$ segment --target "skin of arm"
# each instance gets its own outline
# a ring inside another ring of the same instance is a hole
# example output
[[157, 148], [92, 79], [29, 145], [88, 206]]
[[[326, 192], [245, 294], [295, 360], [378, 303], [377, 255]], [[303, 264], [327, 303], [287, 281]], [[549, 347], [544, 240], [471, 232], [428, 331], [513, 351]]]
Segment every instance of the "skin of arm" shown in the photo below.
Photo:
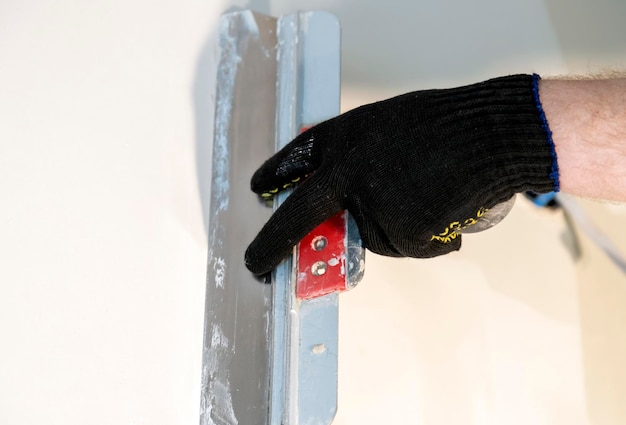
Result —
[[575, 80], [569, 79], [545, 79], [540, 81], [539, 92], [541, 101], [554, 141], [559, 169], [561, 190], [566, 193], [587, 198], [622, 202], [626, 202], [626, 77], [612, 79]]

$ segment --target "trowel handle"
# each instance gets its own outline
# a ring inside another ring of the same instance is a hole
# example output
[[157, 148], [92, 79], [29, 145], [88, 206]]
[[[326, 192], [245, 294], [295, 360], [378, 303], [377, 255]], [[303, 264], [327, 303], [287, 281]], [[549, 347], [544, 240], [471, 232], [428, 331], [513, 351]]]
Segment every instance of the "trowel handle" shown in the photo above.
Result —
[[509, 200], [502, 202], [487, 210], [483, 216], [479, 219], [477, 223], [460, 231], [460, 233], [465, 234], [481, 232], [490, 228], [501, 222], [509, 213], [515, 204], [516, 195], [513, 195]]

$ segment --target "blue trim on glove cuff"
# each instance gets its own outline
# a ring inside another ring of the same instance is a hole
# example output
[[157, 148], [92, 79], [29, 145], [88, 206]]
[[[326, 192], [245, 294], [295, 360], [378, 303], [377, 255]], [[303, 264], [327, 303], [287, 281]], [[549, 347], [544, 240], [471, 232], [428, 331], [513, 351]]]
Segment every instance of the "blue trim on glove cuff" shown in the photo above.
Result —
[[559, 170], [555, 145], [553, 141], [552, 132], [549, 127], [547, 119], [540, 100], [539, 89], [539, 82], [542, 78], [537, 74], [533, 74], [533, 93], [537, 110], [540, 116], [544, 130], [545, 131], [550, 148], [552, 159], [552, 164], [550, 176], [554, 183], [554, 191], [556, 192], [560, 191]]

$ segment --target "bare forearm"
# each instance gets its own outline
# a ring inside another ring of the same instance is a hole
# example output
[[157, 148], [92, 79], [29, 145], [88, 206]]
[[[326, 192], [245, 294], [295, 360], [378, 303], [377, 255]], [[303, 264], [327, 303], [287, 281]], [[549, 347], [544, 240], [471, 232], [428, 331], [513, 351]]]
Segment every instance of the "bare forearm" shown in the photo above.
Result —
[[540, 98], [552, 133], [558, 160], [561, 191], [583, 197], [626, 202], [626, 77], [615, 79], [579, 80], [544, 79], [540, 84]]

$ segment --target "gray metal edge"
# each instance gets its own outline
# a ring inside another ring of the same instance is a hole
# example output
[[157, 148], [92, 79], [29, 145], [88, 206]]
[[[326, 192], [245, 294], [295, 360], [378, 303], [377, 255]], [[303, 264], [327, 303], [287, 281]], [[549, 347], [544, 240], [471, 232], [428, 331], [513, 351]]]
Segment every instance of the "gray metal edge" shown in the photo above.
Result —
[[[298, 351], [298, 410], [297, 415], [298, 425], [316, 425], [331, 424], [337, 410], [338, 354], [338, 294], [331, 294], [317, 299], [300, 301], [298, 331], [299, 340]], [[336, 17], [326, 12], [304, 12], [299, 14], [300, 68], [302, 91], [302, 108], [301, 123], [305, 125], [314, 124], [336, 116], [340, 111], [340, 27]]]
[[[282, 262], [275, 270], [272, 275], [273, 300], [272, 305], [272, 348], [270, 374], [271, 384], [269, 417], [271, 425], [278, 425], [289, 422], [289, 395], [291, 391], [290, 384], [288, 380], [292, 367], [289, 349], [292, 331], [290, 313], [294, 302], [293, 297], [293, 260], [289, 258]], [[276, 141], [275, 149], [278, 150], [292, 139], [296, 133], [297, 71], [297, 22], [295, 16], [287, 15], [278, 19], [277, 26], [277, 59], [278, 63], [277, 74]], [[278, 195], [275, 202], [275, 209], [284, 201], [290, 192], [283, 192]]]
[[[272, 213], [248, 192], [248, 181], [260, 158], [273, 154], [274, 110], [256, 108], [257, 104], [274, 105], [276, 72], [275, 57], [275, 35], [271, 35], [271, 29], [275, 24], [275, 19], [254, 14], [248, 10], [225, 14], [220, 21], [220, 65], [218, 69], [209, 226], [209, 242], [200, 417], [200, 423], [204, 425], [267, 424], [269, 381], [268, 366], [271, 287], [258, 282], [243, 264], [243, 254], [247, 243]], [[260, 80], [264, 81], [259, 88], [249, 89]], [[256, 69], [258, 64], [262, 64], [261, 70]]]

